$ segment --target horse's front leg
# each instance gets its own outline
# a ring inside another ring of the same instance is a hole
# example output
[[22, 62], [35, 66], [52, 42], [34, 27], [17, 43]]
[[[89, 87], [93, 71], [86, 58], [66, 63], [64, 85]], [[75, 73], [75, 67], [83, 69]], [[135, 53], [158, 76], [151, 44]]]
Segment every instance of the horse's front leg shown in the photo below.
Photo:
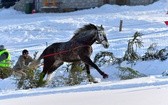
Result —
[[[109, 77], [108, 76], [108, 75], [99, 69], [99, 67], [94, 63], [92, 61], [87, 55], [80, 55], [80, 57], [82, 61], [96, 69], [103, 77], [104, 79]], [[90, 72], [90, 71], [89, 70], [89, 72]]]

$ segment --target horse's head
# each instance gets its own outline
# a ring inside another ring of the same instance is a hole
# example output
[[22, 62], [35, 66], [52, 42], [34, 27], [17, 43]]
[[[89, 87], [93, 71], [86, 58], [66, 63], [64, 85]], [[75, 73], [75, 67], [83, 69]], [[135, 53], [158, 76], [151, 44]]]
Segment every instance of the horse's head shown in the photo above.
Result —
[[101, 44], [105, 47], [103, 48], [108, 48], [109, 46], [108, 40], [107, 39], [106, 34], [102, 25], [101, 26], [97, 26], [98, 33], [97, 34], [97, 41], [96, 39], [97, 43], [97, 44]]

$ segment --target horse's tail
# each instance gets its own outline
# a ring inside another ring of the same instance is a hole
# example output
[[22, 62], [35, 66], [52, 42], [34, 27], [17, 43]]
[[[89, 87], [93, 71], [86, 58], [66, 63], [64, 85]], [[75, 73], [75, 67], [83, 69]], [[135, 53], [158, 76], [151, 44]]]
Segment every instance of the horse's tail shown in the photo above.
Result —
[[29, 66], [30, 69], [35, 70], [37, 69], [40, 63], [41, 59], [43, 59], [43, 52], [36, 61], [36, 59], [32, 61], [30, 65]]

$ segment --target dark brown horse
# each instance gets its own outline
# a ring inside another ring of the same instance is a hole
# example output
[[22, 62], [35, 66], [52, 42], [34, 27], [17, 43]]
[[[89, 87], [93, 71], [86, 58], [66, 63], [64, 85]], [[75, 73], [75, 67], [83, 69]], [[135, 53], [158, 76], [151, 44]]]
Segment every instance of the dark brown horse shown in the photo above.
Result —
[[99, 43], [97, 44], [101, 44], [105, 47], [103, 48], [108, 48], [109, 46], [108, 39], [107, 41], [106, 35], [102, 26], [96, 26], [92, 24], [89, 24], [85, 25], [81, 28], [78, 29], [74, 34], [74, 35], [69, 41], [65, 42], [54, 43], [46, 48], [37, 60], [29, 66], [31, 67], [35, 67], [39, 64], [41, 59], [44, 59], [44, 65], [40, 80], [43, 80], [44, 77], [47, 73], [48, 75], [47, 79], [49, 76], [49, 74], [51, 74], [59, 67], [65, 62], [70, 62], [83, 61], [85, 64], [88, 76], [89, 74], [90, 76], [90, 70], [89, 66], [91, 66], [97, 70], [103, 77], [104, 78], [108, 78], [108, 75], [99, 69], [99, 68], [95, 63], [94, 64], [90, 58], [91, 52], [92, 54], [92, 49], [91, 45], [95, 42]]

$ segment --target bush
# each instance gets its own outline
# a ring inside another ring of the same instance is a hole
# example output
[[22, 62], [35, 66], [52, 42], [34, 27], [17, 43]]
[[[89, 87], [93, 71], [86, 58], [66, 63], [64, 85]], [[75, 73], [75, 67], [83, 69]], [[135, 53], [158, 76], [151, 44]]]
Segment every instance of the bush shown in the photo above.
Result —
[[63, 86], [67, 86], [76, 85], [81, 83], [87, 80], [88, 79], [87, 76], [85, 68], [85, 65], [81, 62], [73, 62], [72, 64], [68, 64], [62, 68], [63, 74], [62, 76], [55, 76], [53, 77], [51, 83], [50, 81], [49, 87], [54, 87]]
[[0, 68], [0, 79], [3, 79], [7, 78], [12, 75], [12, 69], [10, 68]]
[[142, 43], [143, 43], [141, 39], [142, 34], [138, 32], [134, 32], [136, 33], [134, 35], [132, 40], [131, 38], [128, 42], [128, 46], [126, 52], [125, 50], [125, 54], [123, 58], [123, 59], [131, 63], [132, 63], [140, 58], [140, 56], [136, 53], [135, 48], [136, 50], [138, 46], [139, 48], [143, 46]]
[[131, 68], [127, 67], [118, 67], [119, 73], [119, 78], [122, 80], [130, 79], [134, 78], [143, 77], [147, 75], [142, 74], [135, 70]]
[[119, 66], [122, 62], [122, 59], [120, 58], [116, 58], [113, 54], [112, 52], [106, 52], [108, 51], [104, 52], [100, 51], [102, 52], [97, 53], [95, 57], [94, 58], [94, 63], [95, 63], [100, 67], [104, 65], [106, 65], [113, 64], [111, 65], [115, 64], [119, 64]]
[[39, 87], [39, 82], [40, 74], [40, 70], [35, 70], [37, 71], [31, 70], [27, 70], [26, 75], [27, 73], [26, 77], [16, 78], [16, 82], [18, 90], [19, 89], [26, 89]]
[[168, 55], [168, 47], [166, 47], [160, 50], [157, 49], [157, 44], [156, 43], [152, 43], [149, 48], [148, 48], [146, 53], [144, 53], [146, 54], [142, 56], [142, 60], [144, 61], [151, 60], [156, 60], [157, 59], [163, 61], [167, 59]]
[[162, 75], [163, 76], [168, 76], [168, 70], [167, 70], [163, 72]]

